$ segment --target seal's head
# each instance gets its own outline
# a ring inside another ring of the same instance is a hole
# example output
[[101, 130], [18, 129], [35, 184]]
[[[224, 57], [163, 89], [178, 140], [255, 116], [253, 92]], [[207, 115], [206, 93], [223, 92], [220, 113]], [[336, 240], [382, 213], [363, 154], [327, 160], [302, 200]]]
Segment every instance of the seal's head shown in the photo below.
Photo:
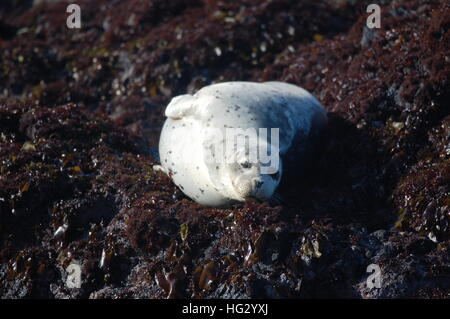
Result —
[[270, 199], [274, 193], [280, 181], [281, 175], [280, 168], [275, 172], [271, 174], [267, 173], [262, 173], [262, 164], [258, 162], [256, 163], [250, 163], [247, 159], [243, 159], [233, 164], [228, 164], [228, 176], [230, 180], [234, 195], [233, 198], [239, 201], [244, 201], [250, 198], [256, 198], [262, 200]]
[[227, 156], [225, 162], [216, 165], [210, 172], [210, 177], [220, 191], [222, 193], [229, 198], [236, 201], [242, 202], [252, 198], [263, 200], [267, 200], [271, 198], [279, 184], [282, 174], [282, 169], [278, 151], [266, 143], [265, 150], [270, 149], [270, 155], [265, 158], [254, 155], [261, 151], [261, 143], [253, 145], [250, 145], [248, 150], [241, 149], [237, 149]]

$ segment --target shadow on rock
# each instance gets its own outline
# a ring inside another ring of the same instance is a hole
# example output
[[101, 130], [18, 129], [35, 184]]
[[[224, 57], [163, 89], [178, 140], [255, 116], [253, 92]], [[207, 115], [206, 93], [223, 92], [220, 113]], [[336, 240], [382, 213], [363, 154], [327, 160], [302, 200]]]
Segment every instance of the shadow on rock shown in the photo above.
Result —
[[362, 129], [358, 129], [354, 124], [335, 113], [330, 113], [329, 118], [329, 124], [318, 141], [313, 159], [309, 160], [307, 167], [297, 170], [294, 165], [287, 165], [284, 180], [280, 186], [280, 192], [288, 207], [296, 207], [302, 219], [306, 222], [319, 218], [329, 218], [334, 223], [342, 225], [353, 222], [372, 230], [389, 227], [393, 220], [390, 198], [395, 180], [390, 173], [390, 157], [379, 143]]

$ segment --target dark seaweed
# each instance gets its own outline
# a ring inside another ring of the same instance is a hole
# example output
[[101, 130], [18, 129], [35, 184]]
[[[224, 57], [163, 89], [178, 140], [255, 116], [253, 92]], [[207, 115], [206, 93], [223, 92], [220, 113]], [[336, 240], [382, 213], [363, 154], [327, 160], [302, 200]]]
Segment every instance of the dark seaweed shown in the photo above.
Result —
[[[372, 1], [215, 1], [211, 0], [81, 1], [83, 25], [82, 30], [65, 29], [66, 3], [37, 4], [15, 1], [0, 5], [0, 295], [4, 298], [105, 298], [122, 297], [147, 298], [347, 297], [356, 298], [447, 298], [450, 287], [449, 269], [450, 145], [449, 87], [450, 3], [436, 0], [382, 1], [382, 29], [372, 30], [365, 28], [365, 6]], [[152, 150], [157, 146], [165, 106], [173, 95], [193, 91], [212, 82], [231, 80], [280, 80], [298, 84], [313, 92], [330, 112], [330, 123], [319, 140], [317, 154], [308, 170], [286, 175], [280, 190], [283, 204], [250, 202], [225, 209], [206, 209], [186, 198], [166, 176], [151, 169], [157, 161]], [[82, 288], [66, 288], [66, 266], [75, 261], [82, 266]], [[373, 262], [382, 268], [382, 289], [368, 289], [366, 267]]]

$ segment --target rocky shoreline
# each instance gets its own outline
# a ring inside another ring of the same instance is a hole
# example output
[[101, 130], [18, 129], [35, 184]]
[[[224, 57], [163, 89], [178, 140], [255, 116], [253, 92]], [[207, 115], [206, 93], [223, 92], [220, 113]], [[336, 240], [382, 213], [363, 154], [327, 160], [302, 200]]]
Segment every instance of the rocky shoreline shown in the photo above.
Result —
[[[436, 0], [382, 1], [382, 29], [365, 28], [367, 1], [231, 1], [81, 1], [77, 2], [82, 9], [83, 28], [76, 30], [66, 29], [66, 2], [35, 3], [14, 1], [0, 5], [0, 296], [4, 298], [446, 298], [450, 289], [450, 117], [449, 113], [450, 90], [450, 3]], [[285, 203], [280, 206], [251, 202], [226, 209], [212, 209], [200, 206], [182, 195], [166, 176], [152, 170], [165, 105], [174, 95], [194, 91], [209, 83], [231, 80], [281, 80], [301, 85], [315, 94], [330, 113], [330, 123], [324, 135], [318, 158], [302, 181], [286, 179], [281, 190]], [[68, 289], [66, 268], [74, 261], [82, 267], [81, 289]], [[382, 288], [369, 289], [366, 284], [368, 265], [380, 265], [382, 277]]]

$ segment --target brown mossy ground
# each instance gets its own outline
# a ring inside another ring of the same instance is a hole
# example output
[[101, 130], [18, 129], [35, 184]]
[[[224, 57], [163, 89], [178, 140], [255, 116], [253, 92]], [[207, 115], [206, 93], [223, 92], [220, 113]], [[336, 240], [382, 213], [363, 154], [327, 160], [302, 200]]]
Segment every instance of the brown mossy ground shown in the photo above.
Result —
[[[82, 9], [82, 30], [66, 29], [66, 3], [31, 5], [29, 1], [0, 4], [0, 296], [7, 298], [95, 298], [112, 297], [158, 298], [337, 297], [370, 298], [414, 297], [421, 298], [447, 298], [450, 285], [449, 242], [450, 181], [449, 50], [450, 5], [441, 0], [382, 1], [382, 29], [365, 29], [365, 6], [373, 1], [229, 1], [78, 1]], [[220, 80], [278, 80], [292, 82], [311, 90], [330, 111], [330, 122], [321, 139], [319, 149], [310, 169], [299, 178], [286, 178], [281, 188], [284, 204], [276, 206], [265, 203], [251, 202], [226, 209], [209, 209], [187, 199], [166, 177], [151, 170], [165, 106], [171, 97]], [[66, 266], [76, 261], [82, 266], [82, 289], [66, 288]], [[382, 289], [368, 289], [366, 267], [374, 262], [382, 269]]]

